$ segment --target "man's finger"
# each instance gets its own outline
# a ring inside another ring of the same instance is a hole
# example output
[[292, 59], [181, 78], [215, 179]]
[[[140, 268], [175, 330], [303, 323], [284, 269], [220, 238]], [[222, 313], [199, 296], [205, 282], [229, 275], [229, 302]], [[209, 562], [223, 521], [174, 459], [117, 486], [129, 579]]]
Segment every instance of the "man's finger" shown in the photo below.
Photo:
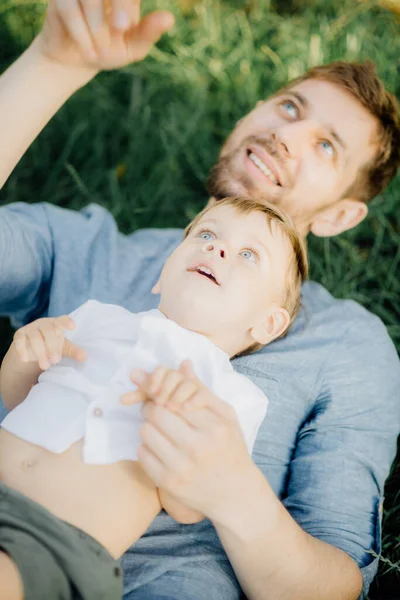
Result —
[[197, 432], [195, 430], [186, 419], [181, 417], [179, 413], [173, 412], [161, 406], [157, 405], [153, 402], [145, 402], [142, 411], [144, 418], [151, 423], [177, 447], [191, 447], [196, 441]]
[[138, 459], [147, 475], [152, 479], [156, 486], [162, 485], [163, 476], [165, 471], [165, 467], [157, 457], [147, 448], [142, 445], [138, 448], [137, 453]]
[[171, 29], [174, 24], [174, 19], [173, 14], [165, 11], [156, 11], [145, 16], [140, 22], [137, 27], [133, 28], [127, 39], [129, 55], [131, 61], [137, 61], [143, 59], [148, 53], [151, 48], [161, 37], [164, 33]]
[[97, 50], [101, 53], [107, 52], [107, 50], [110, 44], [110, 35], [107, 21], [105, 13], [105, 8], [103, 0], [80, 0], [81, 7], [85, 16], [88, 27]]
[[140, 19], [140, 4], [139, 0], [112, 0], [110, 8], [111, 8], [111, 20], [113, 28], [125, 31], [131, 27], [137, 25]]
[[182, 464], [182, 459], [181, 454], [177, 447], [153, 425], [146, 421], [140, 430], [140, 435], [143, 445], [152, 452], [153, 455], [164, 465], [173, 465], [178, 469]]
[[96, 50], [86, 22], [79, 2], [76, 0], [56, 0], [58, 11], [65, 27], [69, 34], [85, 57], [90, 61], [94, 61], [98, 58]]

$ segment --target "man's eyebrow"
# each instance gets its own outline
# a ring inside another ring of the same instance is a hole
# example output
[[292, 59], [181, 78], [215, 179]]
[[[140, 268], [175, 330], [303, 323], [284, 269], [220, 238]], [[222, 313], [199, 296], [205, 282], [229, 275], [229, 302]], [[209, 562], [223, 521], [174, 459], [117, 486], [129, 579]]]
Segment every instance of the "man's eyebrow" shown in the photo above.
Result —
[[331, 125], [328, 129], [330, 134], [338, 143], [343, 149], [343, 150], [347, 150], [347, 145], [343, 139]]
[[[297, 91], [293, 90], [288, 90], [288, 94], [294, 96], [303, 107], [306, 110], [310, 109], [310, 104], [306, 97], [302, 94]], [[329, 133], [337, 142], [343, 149], [343, 150], [347, 150], [347, 144], [343, 139], [338, 133], [332, 125], [326, 127]]]
[[288, 92], [287, 93], [295, 97], [298, 101], [303, 107], [303, 108], [308, 109], [310, 108], [310, 104], [306, 97], [302, 94], [294, 90], [288, 90]]

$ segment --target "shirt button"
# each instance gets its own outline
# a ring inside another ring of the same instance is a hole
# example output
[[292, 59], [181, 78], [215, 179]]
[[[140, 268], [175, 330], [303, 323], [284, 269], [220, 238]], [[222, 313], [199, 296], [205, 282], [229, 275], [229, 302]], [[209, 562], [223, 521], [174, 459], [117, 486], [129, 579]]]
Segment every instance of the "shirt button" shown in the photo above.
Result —
[[118, 578], [119, 577], [121, 576], [121, 571], [120, 567], [114, 567], [114, 576]]
[[94, 407], [93, 414], [94, 416], [99, 417], [103, 416], [103, 410], [101, 408], [97, 407], [95, 409]]

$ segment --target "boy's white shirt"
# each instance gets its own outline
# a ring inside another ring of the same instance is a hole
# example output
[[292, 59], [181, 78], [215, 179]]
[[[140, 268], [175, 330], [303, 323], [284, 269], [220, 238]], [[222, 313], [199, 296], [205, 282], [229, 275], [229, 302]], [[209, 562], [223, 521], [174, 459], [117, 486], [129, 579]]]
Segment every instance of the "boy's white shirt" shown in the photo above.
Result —
[[83, 438], [83, 462], [93, 464], [107, 464], [122, 460], [137, 460], [137, 450], [141, 443], [139, 431], [144, 421], [141, 412], [141, 404], [126, 407], [120, 403], [121, 394], [136, 389], [129, 376], [135, 366], [151, 373], [160, 364], [177, 370], [183, 360], [190, 359], [197, 376], [214, 394], [234, 407], [250, 454], [260, 426], [266, 414], [268, 401], [264, 393], [248, 378], [234, 371], [227, 354], [201, 334], [185, 329], [156, 310], [135, 314], [119, 306], [90, 300], [71, 313], [77, 328], [65, 335], [73, 342], [86, 350], [88, 358], [83, 364], [66, 358], [40, 375], [38, 384], [33, 387], [26, 399], [3, 420], [2, 427], [17, 436], [54, 453], [64, 452], [75, 442]]

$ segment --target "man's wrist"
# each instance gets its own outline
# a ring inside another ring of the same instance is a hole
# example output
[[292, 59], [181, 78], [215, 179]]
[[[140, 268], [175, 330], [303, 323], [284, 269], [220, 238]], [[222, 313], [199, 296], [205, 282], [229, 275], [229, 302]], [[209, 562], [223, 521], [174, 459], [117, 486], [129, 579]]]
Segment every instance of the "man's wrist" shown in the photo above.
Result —
[[248, 536], [252, 536], [252, 526], [254, 522], [254, 516], [260, 512], [267, 514], [271, 527], [274, 527], [279, 514], [280, 502], [263, 475], [253, 462], [249, 458], [249, 464], [247, 468], [238, 472], [228, 485], [222, 502], [215, 502], [208, 512], [207, 516], [213, 523], [217, 530], [221, 528], [233, 532], [243, 539]]
[[46, 76], [51, 76], [67, 93], [70, 89], [70, 95], [91, 81], [99, 72], [97, 68], [87, 67], [83, 65], [79, 67], [65, 64], [59, 62], [46, 55], [42, 48], [42, 41], [40, 33], [27, 49], [24, 54], [28, 55], [40, 74]]

